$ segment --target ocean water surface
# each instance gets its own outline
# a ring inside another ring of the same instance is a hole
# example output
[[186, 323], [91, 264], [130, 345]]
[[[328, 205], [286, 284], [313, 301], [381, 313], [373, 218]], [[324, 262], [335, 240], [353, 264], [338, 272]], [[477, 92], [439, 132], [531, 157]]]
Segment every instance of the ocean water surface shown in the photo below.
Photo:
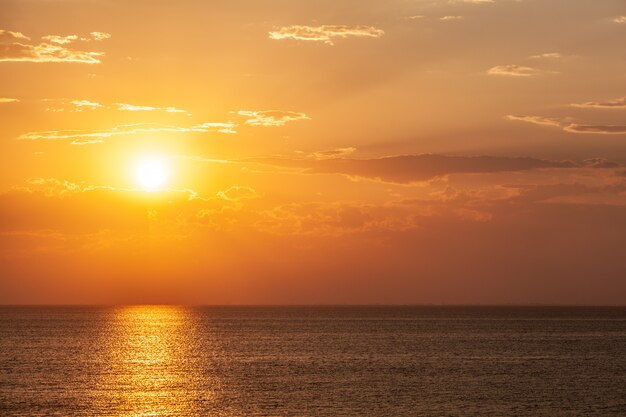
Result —
[[626, 308], [506, 307], [214, 307], [122, 306], [118, 307], [0, 307], [0, 416], [396, 416], [626, 416]]

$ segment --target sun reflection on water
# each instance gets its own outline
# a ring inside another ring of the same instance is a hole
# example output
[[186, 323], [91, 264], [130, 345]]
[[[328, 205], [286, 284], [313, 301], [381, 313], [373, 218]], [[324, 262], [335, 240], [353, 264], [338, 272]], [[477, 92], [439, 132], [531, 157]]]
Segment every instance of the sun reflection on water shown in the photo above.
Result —
[[106, 369], [101, 375], [99, 390], [107, 393], [100, 398], [105, 398], [108, 404], [100, 404], [98, 409], [116, 410], [114, 415], [127, 416], [197, 415], [201, 404], [211, 403], [220, 382], [199, 374], [194, 347], [194, 326], [191, 313], [184, 308], [168, 306], [133, 306], [117, 308], [106, 339], [108, 355]]

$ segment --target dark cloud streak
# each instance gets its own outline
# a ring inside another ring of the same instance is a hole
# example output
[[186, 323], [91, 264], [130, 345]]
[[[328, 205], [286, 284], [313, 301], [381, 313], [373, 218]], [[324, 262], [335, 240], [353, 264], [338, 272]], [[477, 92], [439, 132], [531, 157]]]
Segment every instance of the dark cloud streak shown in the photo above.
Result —
[[569, 161], [551, 161], [525, 157], [463, 156], [449, 156], [429, 154], [407, 155], [394, 156], [372, 159], [343, 159], [339, 158], [320, 160], [313, 160], [278, 158], [261, 158], [248, 160], [254, 162], [281, 167], [302, 169], [307, 173], [315, 174], [330, 173], [376, 179], [389, 182], [406, 183], [424, 181], [437, 177], [457, 173], [488, 173], [518, 171], [546, 168], [572, 168], [577, 165]]

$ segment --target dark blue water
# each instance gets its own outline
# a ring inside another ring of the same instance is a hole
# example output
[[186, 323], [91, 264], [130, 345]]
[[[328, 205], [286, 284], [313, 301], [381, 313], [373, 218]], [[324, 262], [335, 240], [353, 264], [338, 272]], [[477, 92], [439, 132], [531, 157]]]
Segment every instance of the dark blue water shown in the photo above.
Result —
[[140, 306], [136, 307], [0, 307], [0, 416], [429, 416], [626, 416], [626, 308], [377, 307], [201, 308]]

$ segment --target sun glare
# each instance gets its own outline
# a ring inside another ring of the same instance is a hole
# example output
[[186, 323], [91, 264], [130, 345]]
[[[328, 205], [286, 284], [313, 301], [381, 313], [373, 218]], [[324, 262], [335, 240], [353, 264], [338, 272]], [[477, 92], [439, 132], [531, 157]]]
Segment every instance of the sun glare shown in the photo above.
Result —
[[139, 186], [147, 190], [155, 190], [161, 188], [167, 180], [169, 175], [169, 171], [167, 163], [163, 158], [156, 156], [148, 156], [140, 159], [136, 162], [134, 171], [135, 179]]

